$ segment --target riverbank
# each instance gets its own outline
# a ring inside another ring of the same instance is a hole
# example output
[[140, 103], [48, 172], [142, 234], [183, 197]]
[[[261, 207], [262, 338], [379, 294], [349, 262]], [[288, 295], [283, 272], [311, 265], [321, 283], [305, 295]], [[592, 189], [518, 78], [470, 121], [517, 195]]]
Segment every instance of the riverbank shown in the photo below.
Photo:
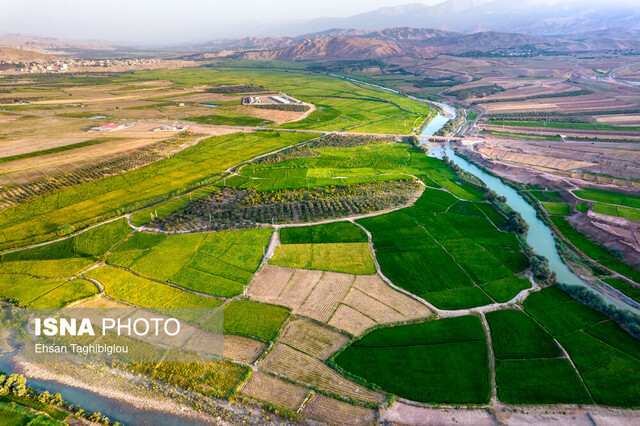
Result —
[[[137, 420], [127, 418], [126, 405], [144, 415], [150, 411], [169, 416], [163, 416], [166, 425], [190, 425], [194, 426], [216, 424], [222, 425], [230, 423], [212, 417], [202, 412], [199, 412], [188, 406], [180, 404], [174, 400], [166, 397], [155, 398], [138, 396], [133, 393], [115, 387], [104, 382], [100, 384], [93, 384], [77, 378], [55, 372], [36, 363], [19, 362], [15, 363], [15, 372], [23, 375], [28, 378], [29, 382], [44, 382], [49, 385], [62, 385], [66, 387], [85, 391], [110, 400], [124, 409], [119, 413], [108, 413], [109, 418], [113, 421], [123, 421], [127, 423]], [[151, 417], [139, 424], [153, 424], [155, 415]], [[51, 393], [55, 392], [55, 386], [45, 386]], [[80, 404], [87, 410], [86, 404]], [[73, 404], [79, 404], [75, 400]]]

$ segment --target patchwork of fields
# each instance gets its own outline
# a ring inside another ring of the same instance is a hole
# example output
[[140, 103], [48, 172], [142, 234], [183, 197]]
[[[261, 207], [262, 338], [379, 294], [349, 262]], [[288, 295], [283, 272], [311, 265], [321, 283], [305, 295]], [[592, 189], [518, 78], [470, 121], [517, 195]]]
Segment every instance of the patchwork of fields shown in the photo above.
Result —
[[[173, 316], [187, 322], [185, 335], [154, 350], [164, 355], [163, 362], [130, 363], [127, 370], [192, 393], [264, 403], [272, 410], [334, 424], [376, 422], [378, 408], [397, 397], [428, 404], [489, 406], [493, 394], [503, 404], [575, 404], [638, 408], [640, 399], [640, 343], [612, 320], [552, 287], [534, 285], [530, 256], [513, 229], [513, 219], [485, 188], [448, 164], [406, 144], [386, 138], [332, 135], [289, 149], [314, 137], [310, 134], [268, 131], [211, 137], [149, 165], [52, 192], [0, 212], [0, 249], [33, 246], [0, 255], [0, 299], [21, 307], [54, 308], [76, 307], [120, 309], [123, 317]], [[268, 69], [240, 61], [232, 65], [132, 73], [104, 84], [132, 84], [161, 77], [164, 93], [143, 99], [128, 99], [126, 109], [144, 117], [178, 109], [177, 102], [198, 113], [190, 119], [202, 124], [281, 127], [305, 130], [410, 133], [432, 113], [426, 104], [387, 91], [312, 73], [299, 64]], [[561, 233], [583, 252], [601, 264], [640, 283], [640, 273], [577, 231], [570, 222], [576, 209], [639, 220], [640, 197], [592, 189], [574, 190], [585, 206], [568, 203], [558, 192], [530, 189]], [[252, 115], [239, 105], [240, 95], [222, 84], [262, 86], [289, 94], [317, 107], [307, 118], [282, 124], [281, 115], [270, 120], [263, 110]], [[603, 281], [639, 301], [638, 287], [623, 279], [603, 276]], [[224, 227], [179, 227], [196, 216], [201, 221], [220, 221]], [[134, 351], [150, 350], [150, 341], [135, 340]], [[247, 206], [259, 206], [259, 215], [249, 216]], [[217, 106], [194, 105], [215, 100]], [[111, 342], [109, 336], [94, 341]]]

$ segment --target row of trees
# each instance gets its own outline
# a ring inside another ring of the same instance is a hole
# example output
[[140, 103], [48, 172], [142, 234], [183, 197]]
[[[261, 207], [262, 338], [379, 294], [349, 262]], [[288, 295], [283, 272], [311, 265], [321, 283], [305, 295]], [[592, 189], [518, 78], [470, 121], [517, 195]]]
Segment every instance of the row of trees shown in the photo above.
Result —
[[194, 201], [180, 211], [166, 218], [157, 219], [150, 225], [161, 229], [174, 230], [209, 228], [214, 229], [240, 229], [275, 223], [299, 223], [359, 215], [383, 210], [405, 204], [421, 188], [415, 180], [402, 180], [400, 181], [382, 182], [345, 186], [333, 186], [321, 188], [272, 191], [239, 190], [226, 188], [218, 191], [208, 197]]

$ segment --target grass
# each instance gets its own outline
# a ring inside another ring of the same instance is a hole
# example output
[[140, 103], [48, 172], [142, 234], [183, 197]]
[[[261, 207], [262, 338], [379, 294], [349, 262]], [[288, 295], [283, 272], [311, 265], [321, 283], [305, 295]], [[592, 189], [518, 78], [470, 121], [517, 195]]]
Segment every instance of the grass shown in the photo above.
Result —
[[554, 336], [568, 353], [580, 373], [596, 404], [627, 407], [638, 407], [640, 399], [640, 343], [625, 332], [616, 324], [597, 312], [573, 300], [566, 294], [552, 287], [531, 295], [524, 303], [525, 310]]
[[274, 256], [270, 261], [272, 265], [304, 269], [324, 270], [351, 274], [364, 275], [376, 273], [375, 264], [367, 243], [328, 243], [326, 244], [284, 244], [277, 247]]
[[61, 308], [74, 301], [86, 298], [99, 293], [98, 288], [92, 282], [82, 279], [74, 279], [63, 284], [63, 285], [40, 297], [31, 302], [30, 307], [37, 308]]
[[516, 276], [510, 276], [482, 285], [482, 289], [497, 303], [506, 303], [512, 299], [523, 290], [531, 287], [531, 282], [525, 279], [522, 279]]
[[486, 318], [490, 327], [495, 357], [499, 359], [520, 359], [553, 358], [559, 357], [562, 353], [549, 334], [524, 312], [511, 309], [506, 309], [487, 313]]
[[640, 208], [640, 195], [628, 194], [621, 192], [594, 188], [580, 189], [572, 192], [579, 197], [587, 200], [610, 204], [614, 204], [634, 208]]
[[262, 133], [235, 134], [209, 138], [170, 157], [121, 175], [113, 176], [43, 196], [3, 211], [0, 217], [0, 249], [43, 241], [51, 238], [64, 225], [73, 225], [79, 228], [102, 218], [120, 213], [169, 196], [173, 193], [198, 185], [227, 168], [249, 158], [309, 139], [311, 135], [288, 133]]
[[420, 402], [462, 404], [483, 404], [488, 402], [490, 390], [486, 340], [479, 319], [471, 315], [423, 323], [375, 330], [349, 346], [335, 358], [335, 362], [343, 369], [381, 387], [385, 390], [401, 397]]
[[129, 269], [141, 275], [161, 281], [170, 282], [191, 290], [220, 297], [231, 297], [242, 293], [244, 286], [248, 284], [262, 260], [273, 231], [267, 228], [249, 230], [233, 231], [224, 231], [207, 234], [168, 235], [136, 233], [115, 249], [107, 258], [107, 263]]
[[30, 275], [38, 277], [72, 277], [96, 262], [90, 258], [71, 258], [69, 259], [63, 259], [45, 260], [37, 261], [33, 260], [17, 261], [8, 261], [0, 262], [0, 273], [5, 274], [17, 274]]
[[43, 260], [64, 259], [69, 259], [75, 257], [98, 257], [104, 255], [110, 249], [127, 236], [132, 231], [125, 219], [120, 219], [96, 227], [75, 236], [51, 243], [36, 247], [4, 254], [1, 258], [2, 262], [9, 261]]
[[617, 289], [627, 296], [636, 301], [640, 303], [640, 288], [633, 286], [627, 282], [621, 279], [617, 278], [604, 278], [603, 281]]
[[595, 202], [594, 205], [594, 212], [606, 215], [617, 217], [621, 217], [629, 220], [636, 221], [640, 222], [640, 209], [633, 208]]
[[579, 201], [576, 205], [577, 210], [583, 213], [586, 213], [589, 209], [589, 205], [586, 203], [582, 201]]
[[302, 244], [343, 243], [347, 243], [368, 242], [367, 235], [362, 229], [350, 222], [334, 222], [329, 224], [301, 227], [290, 227], [282, 228], [279, 235], [282, 244]]
[[491, 135], [511, 137], [520, 139], [535, 140], [545, 140], [558, 141], [562, 141], [562, 138], [557, 136], [546, 136], [540, 135], [522, 134], [509, 132], [499, 131], [491, 131], [487, 133]]
[[186, 308], [184, 309], [175, 309], [173, 315], [177, 318], [193, 321], [200, 319], [209, 312], [222, 304], [220, 300], [205, 297], [185, 292], [179, 289], [138, 276], [126, 271], [107, 266], [88, 271], [85, 275], [98, 281], [104, 286], [105, 292], [109, 297], [142, 307], [156, 310], [161, 309]]
[[[52, 418], [43, 415], [39, 415], [29, 410], [23, 405], [0, 403], [0, 418], [2, 418], [3, 424], [9, 426], [25, 426], [29, 425], [34, 426], [61, 426], [66, 424], [56, 419]], [[7, 401], [11, 399], [8, 397], [1, 397]], [[59, 410], [55, 410], [66, 414], [68, 414]]]
[[572, 299], [566, 294], [554, 287], [550, 287], [538, 292], [532, 293], [523, 303], [526, 312], [530, 315], [555, 337], [566, 335], [606, 320], [606, 317], [600, 313]]
[[[364, 219], [357, 221], [371, 232], [377, 259], [384, 274], [395, 284], [429, 301], [437, 307], [443, 309], [461, 309], [493, 303], [492, 298], [478, 286], [512, 276], [528, 267], [528, 261], [521, 251], [515, 235], [498, 231], [487, 218], [485, 211], [480, 209], [478, 204], [458, 201], [447, 192], [427, 188], [414, 207], [379, 216]], [[522, 282], [508, 282], [503, 284], [494, 285], [498, 298], [516, 294], [524, 287]]]
[[503, 360], [496, 360], [496, 381], [498, 397], [502, 402], [509, 404], [593, 404], [592, 399], [568, 359], [549, 359]]
[[562, 235], [566, 238], [584, 254], [602, 265], [613, 270], [640, 284], [640, 272], [620, 260], [616, 258], [605, 249], [589, 239], [571, 226], [571, 225], [565, 218], [559, 217], [551, 217], [552, 222], [559, 230]]
[[565, 203], [545, 202], [541, 202], [546, 211], [551, 215], [570, 216], [570, 208], [569, 204]]
[[62, 279], [46, 279], [36, 278], [26, 275], [8, 275], [0, 274], [0, 298], [17, 302], [18, 306], [28, 306], [31, 302], [63, 285], [68, 280]]
[[[281, 307], [243, 300], [238, 301], [233, 301], [223, 307], [223, 327], [224, 333], [237, 334], [260, 339], [266, 341], [270, 341], [275, 338], [283, 323], [289, 315], [289, 311]], [[207, 321], [205, 320], [202, 325], [207, 328]]]

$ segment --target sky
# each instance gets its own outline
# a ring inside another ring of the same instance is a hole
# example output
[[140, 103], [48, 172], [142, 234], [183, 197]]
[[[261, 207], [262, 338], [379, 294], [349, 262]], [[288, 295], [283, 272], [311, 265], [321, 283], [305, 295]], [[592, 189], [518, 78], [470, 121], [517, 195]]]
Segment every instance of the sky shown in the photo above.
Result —
[[[259, 34], [271, 22], [311, 19], [321, 17], [345, 17], [383, 7], [414, 3], [434, 4], [443, 0], [196, 0], [0, 0], [0, 34], [18, 34], [60, 38], [65, 39], [119, 41], [153, 44], [207, 41], [215, 38], [228, 37], [240, 37], [248, 33]], [[251, 25], [251, 31], [245, 30], [244, 25]]]

